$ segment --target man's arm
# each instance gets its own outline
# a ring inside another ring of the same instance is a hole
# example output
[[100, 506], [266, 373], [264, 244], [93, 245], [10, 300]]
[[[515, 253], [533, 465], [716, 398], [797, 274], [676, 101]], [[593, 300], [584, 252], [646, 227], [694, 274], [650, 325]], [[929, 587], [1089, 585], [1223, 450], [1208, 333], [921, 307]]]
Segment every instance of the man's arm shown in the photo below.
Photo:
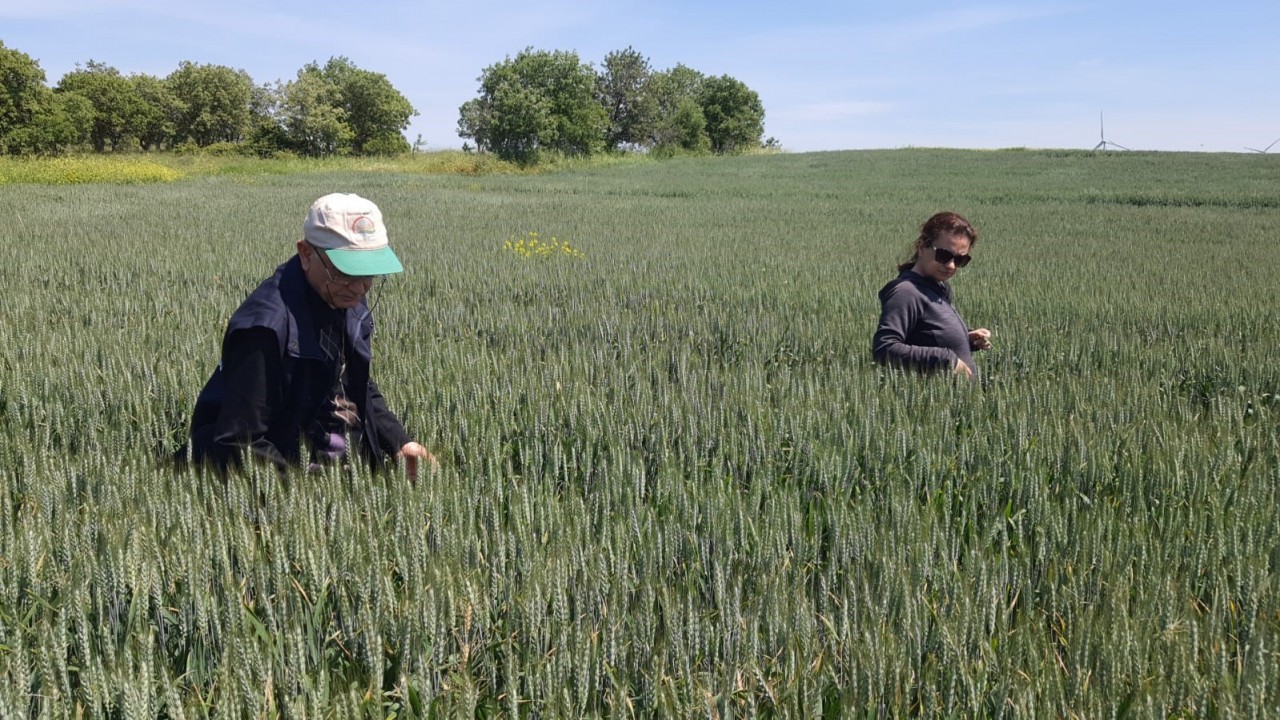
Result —
[[404, 460], [406, 473], [411, 481], [416, 481], [419, 461], [425, 461], [432, 470], [439, 468], [439, 463], [425, 447], [411, 439], [401, 422], [387, 406], [384, 398], [377, 384], [370, 378], [370, 398], [367, 421], [373, 423], [374, 433], [383, 451], [396, 458]]
[[379, 449], [387, 455], [394, 456], [406, 444], [412, 441], [403, 425], [396, 415], [389, 409], [378, 385], [370, 378], [369, 383], [370, 398], [366, 421], [370, 423], [379, 444]]
[[249, 328], [232, 332], [224, 344], [223, 353], [224, 397], [214, 428], [212, 458], [219, 467], [240, 466], [246, 447], [252, 456], [265, 460], [281, 468], [288, 464], [280, 450], [268, 439], [272, 409], [278, 407], [283, 396], [283, 369], [279, 356], [278, 342], [274, 332], [265, 328]]

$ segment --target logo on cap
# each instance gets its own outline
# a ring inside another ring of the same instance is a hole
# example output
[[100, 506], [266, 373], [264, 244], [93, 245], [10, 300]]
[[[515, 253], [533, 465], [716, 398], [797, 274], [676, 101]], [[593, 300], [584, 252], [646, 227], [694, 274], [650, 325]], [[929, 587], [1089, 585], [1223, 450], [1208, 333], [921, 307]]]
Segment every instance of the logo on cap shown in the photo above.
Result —
[[373, 235], [376, 231], [376, 225], [372, 219], [367, 216], [360, 216], [353, 221], [352, 226], [352, 231], [358, 234], [368, 236]]

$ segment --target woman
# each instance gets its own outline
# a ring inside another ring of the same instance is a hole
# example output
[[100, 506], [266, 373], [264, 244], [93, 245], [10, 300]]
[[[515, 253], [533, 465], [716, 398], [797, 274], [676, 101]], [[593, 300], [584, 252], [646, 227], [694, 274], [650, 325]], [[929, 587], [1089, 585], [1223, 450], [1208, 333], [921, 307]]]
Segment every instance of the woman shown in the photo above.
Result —
[[911, 260], [899, 266], [899, 276], [879, 291], [882, 308], [878, 327], [873, 337], [873, 356], [878, 363], [914, 369], [923, 372], [949, 372], [972, 379], [977, 372], [971, 351], [991, 348], [990, 331], [984, 328], [969, 330], [952, 305], [952, 291], [946, 282], [971, 260], [970, 251], [977, 241], [977, 233], [966, 219], [954, 212], [940, 212], [925, 221], [915, 245]]

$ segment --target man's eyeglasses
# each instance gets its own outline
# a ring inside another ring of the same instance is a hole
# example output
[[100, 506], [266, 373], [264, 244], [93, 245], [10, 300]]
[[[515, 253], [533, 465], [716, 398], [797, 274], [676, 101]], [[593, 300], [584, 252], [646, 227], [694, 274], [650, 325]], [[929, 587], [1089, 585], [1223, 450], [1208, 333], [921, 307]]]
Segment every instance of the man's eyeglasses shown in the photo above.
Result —
[[950, 262], [954, 261], [957, 268], [963, 268], [972, 260], [972, 256], [968, 254], [959, 254], [940, 248], [933, 246], [928, 246], [933, 250], [936, 262], [940, 264], [945, 265]]
[[343, 273], [336, 268], [331, 263], [325, 256], [325, 251], [319, 248], [312, 246], [313, 253], [320, 258], [322, 264], [325, 269], [328, 280], [331, 284], [338, 284], [345, 285], [349, 287], [359, 284], [371, 285], [383, 276], [379, 275], [359, 276], [353, 276]]

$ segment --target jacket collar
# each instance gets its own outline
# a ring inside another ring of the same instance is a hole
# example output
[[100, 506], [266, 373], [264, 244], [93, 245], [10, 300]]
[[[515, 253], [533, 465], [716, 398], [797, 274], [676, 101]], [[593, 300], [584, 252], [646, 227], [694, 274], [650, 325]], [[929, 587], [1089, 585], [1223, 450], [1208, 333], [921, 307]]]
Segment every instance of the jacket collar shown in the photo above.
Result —
[[[280, 293], [288, 312], [290, 341], [287, 348], [289, 353], [309, 359], [324, 359], [326, 355], [319, 345], [317, 308], [326, 306], [307, 280], [299, 259], [296, 255], [279, 268], [279, 283]], [[367, 360], [369, 355], [368, 350], [360, 344], [362, 319], [370, 313], [363, 299], [360, 304], [350, 310], [342, 311], [346, 338], [355, 351]]]
[[900, 272], [899, 278], [907, 280], [911, 282], [922, 291], [930, 294], [939, 296], [948, 302], [951, 302], [951, 289], [949, 285], [937, 281], [917, 273], [913, 270], [909, 268]]

